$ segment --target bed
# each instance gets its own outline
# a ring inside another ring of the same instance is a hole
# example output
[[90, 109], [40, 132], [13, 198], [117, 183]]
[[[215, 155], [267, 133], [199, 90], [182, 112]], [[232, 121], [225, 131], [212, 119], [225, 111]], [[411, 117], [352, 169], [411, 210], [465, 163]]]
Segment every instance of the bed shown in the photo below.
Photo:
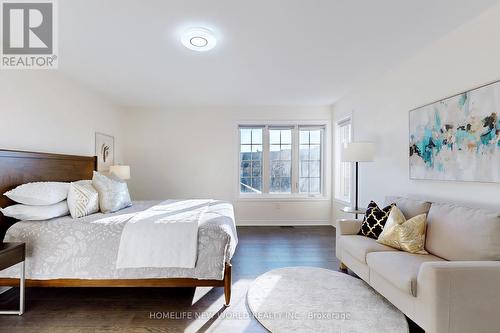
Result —
[[[231, 293], [231, 258], [236, 248], [237, 238], [232, 205], [227, 202], [212, 200], [199, 224], [197, 258], [195, 268], [116, 268], [116, 259], [122, 231], [129, 216], [145, 210], [159, 203], [154, 201], [137, 201], [130, 207], [111, 214], [96, 213], [79, 219], [73, 219], [69, 216], [43, 221], [17, 221], [0, 214], [0, 237], [7, 242], [25, 242], [27, 247], [26, 264], [26, 285], [34, 287], [190, 287], [203, 286], [224, 287], [225, 304], [229, 306]], [[21, 184], [36, 181], [62, 181], [67, 182], [92, 178], [92, 173], [97, 167], [96, 157], [92, 157], [16, 151], [0, 150], [0, 194]], [[19, 283], [16, 266], [0, 272], [0, 286], [13, 286]], [[5, 207], [13, 203], [1, 194], [0, 206]], [[180, 202], [171, 200], [173, 204]]]

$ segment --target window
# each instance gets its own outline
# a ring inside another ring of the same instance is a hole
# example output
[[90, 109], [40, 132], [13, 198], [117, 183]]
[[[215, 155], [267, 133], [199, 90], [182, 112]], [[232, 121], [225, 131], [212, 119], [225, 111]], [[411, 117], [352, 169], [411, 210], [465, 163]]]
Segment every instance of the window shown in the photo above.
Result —
[[325, 126], [302, 126], [298, 125], [282, 126], [262, 125], [264, 126], [239, 126], [240, 150], [239, 165], [240, 195], [251, 195], [274, 196], [280, 195], [291, 196], [318, 196], [324, 194], [324, 160], [323, 156], [324, 144], [324, 134]]
[[270, 187], [269, 189], [270, 193], [291, 193], [292, 161], [292, 129], [279, 129], [269, 128], [269, 143], [270, 177]]
[[262, 156], [263, 148], [263, 128], [240, 128], [240, 176], [240, 193], [262, 193], [262, 166], [263, 154]]
[[322, 134], [320, 129], [300, 129], [300, 143], [299, 154], [300, 158], [299, 171], [299, 192], [304, 193], [321, 193], [321, 138]]
[[335, 198], [343, 202], [350, 203], [352, 195], [352, 164], [348, 162], [341, 162], [341, 151], [344, 145], [352, 141], [352, 125], [351, 116], [336, 123], [336, 131], [335, 164]]

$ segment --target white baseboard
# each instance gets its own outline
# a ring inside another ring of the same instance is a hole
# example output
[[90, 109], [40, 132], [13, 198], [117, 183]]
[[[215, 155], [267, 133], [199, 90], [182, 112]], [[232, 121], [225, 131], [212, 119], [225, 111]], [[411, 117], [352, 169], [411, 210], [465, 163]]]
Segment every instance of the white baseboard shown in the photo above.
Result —
[[304, 220], [282, 219], [239, 219], [235, 222], [237, 226], [333, 226], [332, 221], [328, 220]]

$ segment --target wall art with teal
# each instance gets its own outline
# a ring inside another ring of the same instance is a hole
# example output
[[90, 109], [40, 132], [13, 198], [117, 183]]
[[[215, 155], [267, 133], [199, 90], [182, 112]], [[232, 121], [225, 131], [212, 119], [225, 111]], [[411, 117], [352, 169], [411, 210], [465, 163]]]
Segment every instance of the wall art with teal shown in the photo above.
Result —
[[410, 138], [409, 147], [410, 169], [410, 178], [418, 179], [468, 181], [495, 182], [500, 182], [500, 82], [496, 82], [413, 110], [409, 114], [409, 130]]

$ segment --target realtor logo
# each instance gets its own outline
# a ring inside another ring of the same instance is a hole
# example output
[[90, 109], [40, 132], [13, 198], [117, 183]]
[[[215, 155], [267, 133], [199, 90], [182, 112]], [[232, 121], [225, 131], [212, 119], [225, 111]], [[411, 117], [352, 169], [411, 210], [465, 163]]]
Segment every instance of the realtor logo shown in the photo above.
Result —
[[1, 3], [2, 36], [1, 69], [52, 69], [57, 68], [57, 45], [56, 32], [57, 32], [55, 4], [54, 0], [37, 1], [37, 0], [26, 1], [22, 0], [3, 0]]

